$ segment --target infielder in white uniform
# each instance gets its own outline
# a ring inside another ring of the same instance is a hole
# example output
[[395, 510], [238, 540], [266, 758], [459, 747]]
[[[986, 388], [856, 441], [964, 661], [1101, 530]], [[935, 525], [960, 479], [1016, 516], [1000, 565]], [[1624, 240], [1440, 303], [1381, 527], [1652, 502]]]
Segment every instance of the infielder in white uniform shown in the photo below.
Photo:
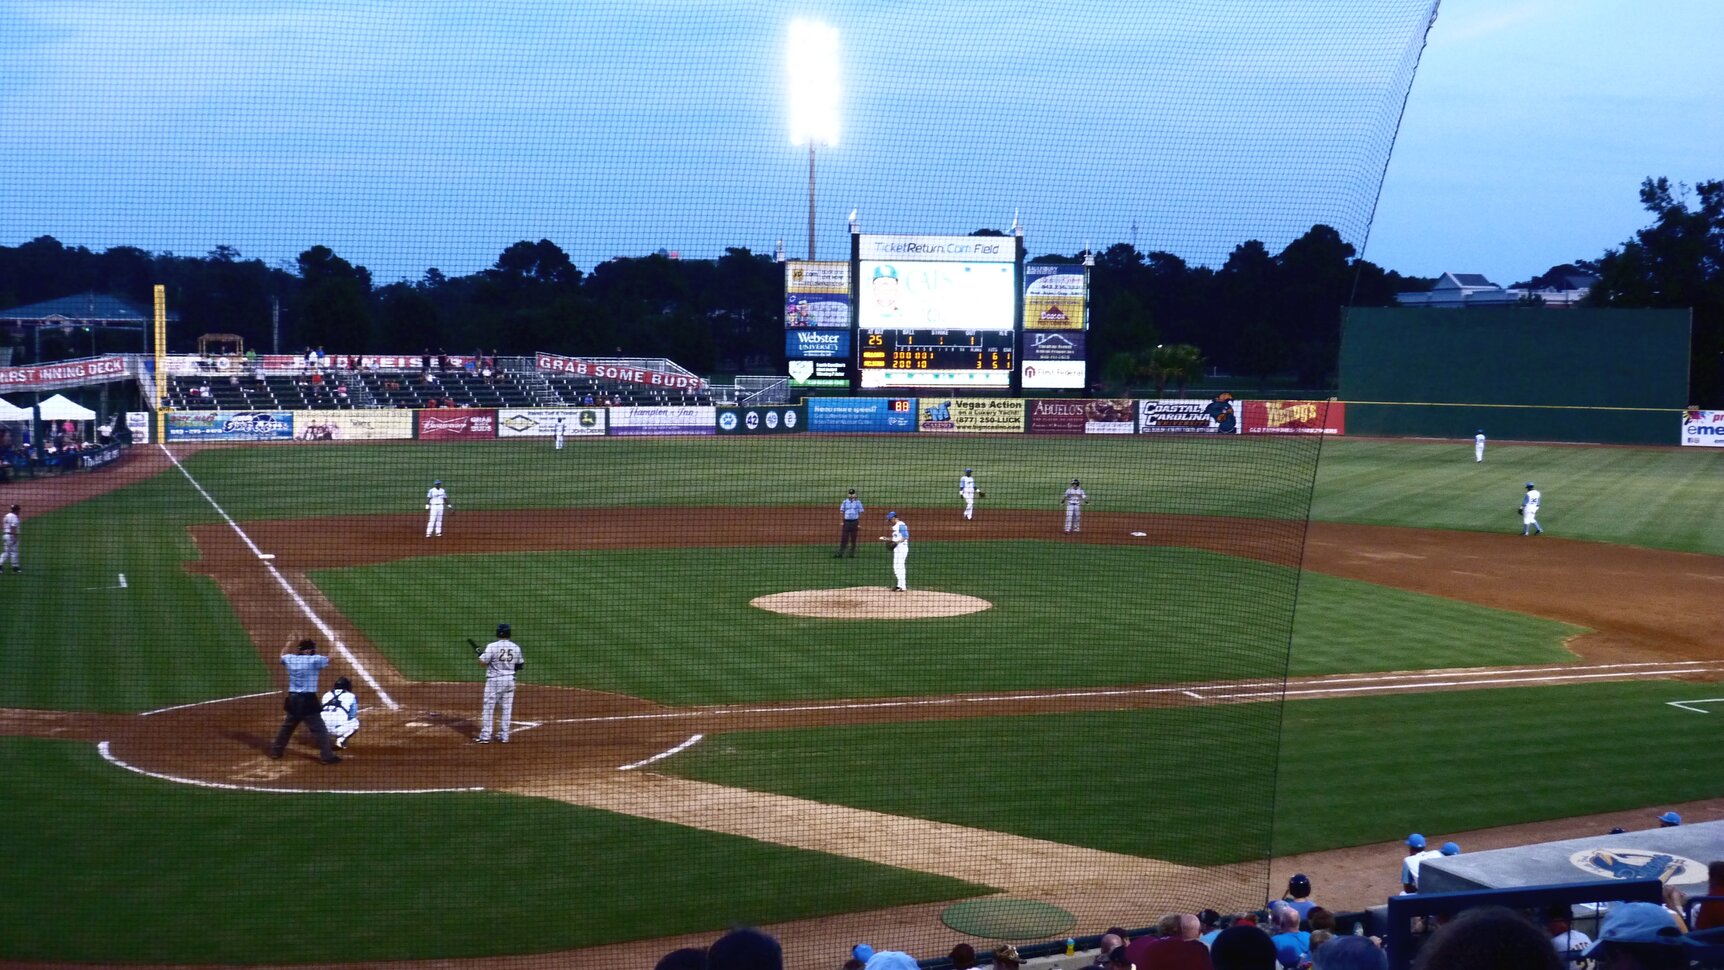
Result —
[[321, 717], [336, 749], [346, 749], [350, 737], [360, 728], [358, 703], [349, 678], [344, 676], [336, 680], [332, 690], [322, 696]]
[[556, 420], [554, 435], [555, 445], [555, 450], [563, 450], [565, 442], [565, 433], [564, 418], [560, 415]]
[[965, 504], [963, 516], [967, 520], [972, 520], [976, 495], [976, 483], [972, 469], [966, 468], [958, 482], [958, 491]]
[[886, 518], [889, 528], [888, 540], [893, 546], [893, 568], [896, 581], [894, 591], [907, 591], [907, 571], [906, 566], [909, 549], [909, 531], [907, 525], [895, 511], [888, 511]]
[[21, 522], [20, 515], [21, 507], [17, 504], [12, 504], [8, 512], [0, 522], [0, 572], [9, 561], [14, 573], [21, 573], [21, 562], [19, 548], [19, 542]]
[[441, 536], [444, 513], [448, 503], [446, 490], [442, 486], [441, 480], [435, 480], [432, 487], [427, 492], [425, 509], [429, 512], [425, 533], [426, 537]]
[[1475, 462], [1482, 462], [1485, 448], [1486, 438], [1485, 434], [1481, 429], [1476, 432], [1474, 440]]
[[1065, 515], [1064, 532], [1069, 533], [1081, 532], [1081, 522], [1082, 506], [1087, 503], [1087, 494], [1080, 486], [1079, 480], [1074, 478], [1062, 498], [1066, 510]]
[[524, 666], [524, 657], [520, 646], [509, 639], [511, 631], [509, 624], [504, 623], [497, 626], [497, 639], [486, 646], [478, 657], [478, 662], [486, 668], [486, 682], [478, 735], [473, 739], [477, 743], [490, 743], [493, 733], [493, 717], [496, 707], [501, 703], [501, 721], [496, 734], [500, 743], [509, 743], [512, 711], [516, 685], [515, 678], [517, 670]]
[[1523, 536], [1530, 535], [1542, 535], [1542, 528], [1537, 521], [1537, 517], [1541, 502], [1541, 494], [1533, 482], [1528, 482], [1525, 487], [1526, 491], [1525, 496], [1519, 510], [1523, 521]]

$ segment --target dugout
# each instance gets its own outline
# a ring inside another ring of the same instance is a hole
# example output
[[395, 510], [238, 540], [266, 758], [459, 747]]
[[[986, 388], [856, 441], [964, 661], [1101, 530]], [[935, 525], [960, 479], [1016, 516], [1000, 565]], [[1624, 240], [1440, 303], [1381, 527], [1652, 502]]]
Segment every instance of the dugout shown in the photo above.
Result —
[[1655, 444], [1676, 444], [1682, 410], [1688, 403], [1691, 313], [1685, 310], [1514, 307], [1462, 309], [1396, 308], [1352, 308], [1344, 319], [1339, 367], [1339, 395], [1347, 404], [1348, 434], [1469, 438], [1480, 428], [1492, 439]]

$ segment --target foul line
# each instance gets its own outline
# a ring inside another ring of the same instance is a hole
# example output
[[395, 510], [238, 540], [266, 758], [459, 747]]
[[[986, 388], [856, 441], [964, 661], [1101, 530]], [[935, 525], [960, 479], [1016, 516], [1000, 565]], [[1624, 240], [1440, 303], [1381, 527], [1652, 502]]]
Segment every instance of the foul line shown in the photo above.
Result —
[[132, 772], [155, 779], [204, 788], [278, 794], [331, 794], [354, 795], [413, 794], [475, 792], [486, 791], [481, 787], [467, 787], [412, 789], [313, 789], [284, 788], [204, 781], [149, 771], [130, 764], [112, 754], [109, 741], [101, 741], [97, 746], [103, 758], [112, 764]]
[[148, 716], [166, 712], [211, 704], [224, 703], [232, 701], [262, 697], [275, 695], [274, 691], [257, 693], [228, 698], [220, 698], [165, 707], [143, 712], [138, 716]]
[[[1548, 681], [1671, 676], [1678, 674], [1715, 672], [1721, 662], [1673, 661], [1462, 670], [1437, 670], [1419, 673], [1323, 677], [1298, 684], [1358, 686], [1291, 686], [1281, 689], [1282, 681], [1256, 680], [1204, 685], [1019, 693], [965, 697], [944, 697], [772, 706], [733, 706], [547, 720], [547, 724], [579, 724], [682, 719], [705, 717], [768, 716], [791, 713], [870, 710], [1054, 700], [1180, 694], [1199, 701], [1394, 690], [1421, 690], [1430, 688], [1523, 683], [1532, 684]], [[1257, 687], [1278, 688], [1256, 692], [1222, 693]], [[1618, 671], [1622, 672], [1566, 673], [1562, 671]]]
[[636, 769], [675, 755], [687, 749], [702, 740], [705, 735], [697, 733], [681, 743], [667, 750], [651, 756], [643, 760], [618, 767], [618, 771], [627, 771]]
[[1696, 713], [1707, 714], [1713, 713], [1707, 709], [1689, 706], [1695, 704], [1707, 704], [1724, 702], [1724, 697], [1716, 698], [1693, 699], [1686, 701], [1674, 701], [1666, 702], [1667, 705], [1676, 707]]
[[312, 609], [303, 597], [293, 587], [237, 523], [196, 480], [164, 443], [157, 444], [171, 462], [222, 517], [269, 572], [278, 584], [293, 600], [302, 612], [357, 672], [383, 703], [391, 710], [398, 710], [400, 706], [338, 636]]

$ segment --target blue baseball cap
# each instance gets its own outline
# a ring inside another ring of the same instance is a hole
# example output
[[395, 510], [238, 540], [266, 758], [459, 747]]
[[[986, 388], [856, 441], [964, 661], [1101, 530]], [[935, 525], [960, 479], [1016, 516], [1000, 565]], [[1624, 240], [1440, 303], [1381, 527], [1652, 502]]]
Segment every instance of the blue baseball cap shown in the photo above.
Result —
[[1525, 486], [1526, 488], [1530, 489], [1535, 487], [1535, 483], [1528, 481]]
[[1662, 826], [1668, 827], [1681, 825], [1682, 821], [1681, 816], [1677, 813], [1673, 811], [1668, 811], [1657, 817]]
[[1426, 847], [1426, 841], [1424, 835], [1417, 833], [1413, 833], [1408, 836], [1406, 840], [1406, 844], [1409, 848], [1422, 849]]
[[442, 484], [440, 479], [436, 479], [433, 483], [434, 486], [439, 486]]
[[1444, 843], [1440, 848], [1441, 854], [1445, 856], [1452, 856], [1460, 854], [1461, 850], [1457, 843], [1450, 841]]
[[1590, 958], [1599, 947], [1607, 943], [1683, 946], [1693, 945], [1677, 926], [1672, 913], [1657, 903], [1645, 902], [1630, 902], [1613, 904], [1602, 919], [1598, 939], [1583, 952], [1582, 957]]
[[886, 519], [892, 519], [897, 517], [896, 511], [889, 511], [886, 515]]
[[852, 956], [857, 959], [865, 963], [872, 958], [875, 952], [873, 948], [868, 944], [864, 943], [857, 943], [852, 949]]

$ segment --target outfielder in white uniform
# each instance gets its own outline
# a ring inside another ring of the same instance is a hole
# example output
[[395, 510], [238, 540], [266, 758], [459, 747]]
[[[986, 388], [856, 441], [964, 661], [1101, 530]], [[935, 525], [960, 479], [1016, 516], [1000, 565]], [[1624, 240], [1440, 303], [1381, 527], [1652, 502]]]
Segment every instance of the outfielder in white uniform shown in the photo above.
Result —
[[1542, 535], [1542, 528], [1537, 521], [1537, 517], [1541, 502], [1541, 493], [1531, 481], [1525, 485], [1526, 493], [1520, 508], [1523, 521], [1523, 536], [1530, 535]]
[[909, 531], [906, 523], [900, 519], [895, 511], [889, 511], [886, 517], [889, 528], [888, 540], [893, 544], [893, 568], [896, 581], [895, 591], [907, 591], [907, 571], [906, 566], [909, 549]]
[[1482, 462], [1485, 448], [1486, 438], [1485, 434], [1481, 429], [1477, 431], [1474, 440], [1475, 462]]
[[442, 486], [441, 480], [435, 480], [432, 487], [427, 492], [425, 509], [429, 512], [425, 533], [426, 537], [441, 536], [445, 509], [448, 505], [447, 492]]
[[556, 419], [554, 434], [555, 446], [555, 450], [563, 450], [565, 443], [565, 433], [564, 418], [560, 416]]
[[349, 678], [343, 676], [336, 680], [332, 690], [322, 695], [321, 717], [336, 749], [346, 749], [350, 738], [360, 728], [358, 703]]
[[966, 468], [958, 483], [958, 491], [965, 504], [963, 516], [967, 520], [972, 520], [973, 516], [976, 493], [976, 483], [972, 469]]
[[1065, 515], [1064, 532], [1069, 533], [1081, 532], [1081, 522], [1082, 506], [1087, 503], [1087, 494], [1080, 486], [1079, 480], [1074, 478], [1062, 498], [1066, 510]]
[[0, 572], [9, 561], [14, 573], [21, 573], [21, 562], [19, 548], [21, 521], [20, 516], [21, 507], [17, 504], [12, 504], [8, 512], [0, 522]]
[[486, 668], [486, 680], [479, 732], [474, 741], [478, 743], [489, 743], [493, 735], [493, 714], [500, 701], [501, 719], [497, 732], [497, 739], [502, 743], [509, 743], [515, 686], [516, 671], [525, 664], [521, 646], [509, 639], [511, 629], [505, 622], [497, 627], [498, 639], [488, 644], [478, 656], [478, 662]]

